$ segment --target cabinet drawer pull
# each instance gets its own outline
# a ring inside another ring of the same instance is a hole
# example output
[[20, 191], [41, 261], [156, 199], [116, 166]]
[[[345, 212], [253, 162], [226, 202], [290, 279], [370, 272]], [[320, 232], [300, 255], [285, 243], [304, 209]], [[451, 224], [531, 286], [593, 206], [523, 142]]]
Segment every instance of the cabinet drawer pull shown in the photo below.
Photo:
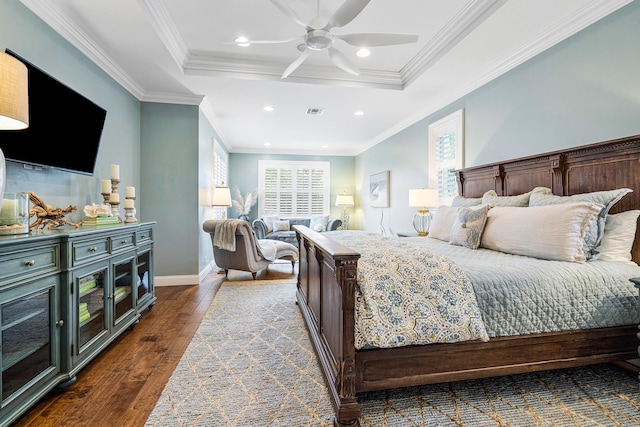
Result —
[[141, 239], [144, 239], [148, 237], [147, 235], [143, 234], [142, 236], [141, 234]]
[[124, 238], [121, 242], [121, 244], [127, 244], [127, 240], [125, 239]]
[[89, 247], [89, 252], [95, 252], [97, 251], [97, 247], [91, 247], [90, 249]]
[[24, 262], [24, 266], [34, 266], [35, 264], [35, 260], [29, 260]]

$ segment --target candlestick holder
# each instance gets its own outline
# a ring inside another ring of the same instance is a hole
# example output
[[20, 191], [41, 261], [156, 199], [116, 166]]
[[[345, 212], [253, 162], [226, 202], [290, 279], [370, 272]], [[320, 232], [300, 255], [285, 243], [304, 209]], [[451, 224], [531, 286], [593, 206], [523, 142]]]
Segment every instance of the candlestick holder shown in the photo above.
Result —
[[[134, 223], [138, 222], [137, 218], [135, 216], [136, 211], [135, 206], [129, 207], [127, 207], [127, 205], [126, 201], [125, 202], [125, 223]], [[126, 199], [125, 200], [130, 200], [135, 201], [136, 197], [126, 197]], [[133, 201], [130, 205], [134, 205]]]
[[[123, 222], [122, 217], [121, 219], [120, 214], [119, 207], [120, 203], [119, 201], [117, 202], [109, 200], [108, 202], [111, 206], [112, 216], [114, 216], [118, 218], [118, 222], [121, 223]], [[121, 181], [119, 179], [111, 178], [111, 185], [112, 191], [111, 190], [112, 195], [113, 193], [117, 194], [118, 192], [118, 185]]]
[[116, 217], [117, 218], [119, 223], [121, 223], [123, 222], [121, 216], [120, 218], [120, 213], [119, 208], [120, 202], [117, 202], [109, 201], [110, 207], [111, 205], [111, 210], [112, 216]]
[[105, 205], [109, 205], [110, 193], [101, 193], [101, 194], [103, 197], [103, 204]]
[[111, 178], [111, 183], [112, 191], [110, 192], [115, 193], [117, 193], [118, 187], [119, 182], [120, 184], [120, 180], [118, 179]]

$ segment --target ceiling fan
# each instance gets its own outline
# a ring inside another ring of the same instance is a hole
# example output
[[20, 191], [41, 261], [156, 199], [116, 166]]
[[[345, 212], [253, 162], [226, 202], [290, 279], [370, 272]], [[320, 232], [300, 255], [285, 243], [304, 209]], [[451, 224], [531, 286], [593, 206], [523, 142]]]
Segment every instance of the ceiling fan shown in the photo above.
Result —
[[300, 56], [286, 68], [281, 77], [283, 79], [287, 77], [301, 65], [312, 52], [317, 51], [327, 50], [332, 63], [349, 74], [359, 75], [360, 71], [344, 54], [333, 46], [334, 40], [338, 39], [357, 47], [373, 47], [414, 43], [418, 40], [418, 35], [402, 34], [372, 33], [363, 33], [338, 35], [331, 32], [333, 28], [345, 26], [358, 16], [371, 0], [346, 0], [329, 19], [320, 17], [318, 0], [318, 15], [307, 23], [303, 22], [288, 3], [284, 0], [270, 0], [276, 7], [294, 22], [304, 28], [306, 32], [304, 36], [292, 39], [277, 41], [252, 41], [248, 43], [284, 43], [296, 41], [301, 41], [297, 49], [301, 51]]

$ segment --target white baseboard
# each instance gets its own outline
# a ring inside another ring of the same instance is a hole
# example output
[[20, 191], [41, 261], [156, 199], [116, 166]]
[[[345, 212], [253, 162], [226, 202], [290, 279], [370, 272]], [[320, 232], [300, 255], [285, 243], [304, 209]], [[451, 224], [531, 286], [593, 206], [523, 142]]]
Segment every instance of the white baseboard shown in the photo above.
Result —
[[154, 284], [156, 287], [169, 286], [177, 286], [196, 285], [200, 285], [199, 276], [195, 275], [179, 275], [175, 276], [154, 276]]
[[177, 286], [194, 285], [198, 285], [203, 282], [206, 276], [213, 271], [219, 269], [214, 263], [210, 263], [205, 266], [205, 268], [197, 275], [158, 276], [154, 276], [154, 285], [158, 287], [165, 286]]

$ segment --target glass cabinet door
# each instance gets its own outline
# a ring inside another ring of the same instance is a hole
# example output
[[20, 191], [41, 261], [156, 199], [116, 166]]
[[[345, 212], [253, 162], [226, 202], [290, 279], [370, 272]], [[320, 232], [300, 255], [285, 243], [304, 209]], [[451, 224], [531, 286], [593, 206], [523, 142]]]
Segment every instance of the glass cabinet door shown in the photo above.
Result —
[[133, 302], [132, 285], [135, 283], [134, 278], [135, 278], [133, 257], [131, 256], [119, 261], [115, 261], [113, 265], [114, 283], [113, 293], [111, 296], [113, 303], [114, 325], [118, 324], [119, 320], [131, 313], [134, 307]]
[[143, 303], [152, 298], [153, 292], [153, 282], [151, 260], [151, 249], [150, 246], [147, 250], [139, 251], [137, 257], [137, 284], [136, 288], [137, 296], [137, 302], [138, 308]]
[[76, 280], [78, 292], [78, 306], [76, 311], [78, 318], [79, 347], [81, 348], [94, 338], [107, 330], [108, 326], [106, 321], [105, 300], [105, 296], [107, 280], [107, 270], [105, 266], [103, 269], [79, 276]]
[[1, 342], [2, 392], [1, 401], [5, 400], [44, 372], [53, 369], [55, 362], [51, 350], [55, 348], [52, 336], [52, 301], [54, 301], [54, 288], [50, 287], [0, 303], [1, 329]]

